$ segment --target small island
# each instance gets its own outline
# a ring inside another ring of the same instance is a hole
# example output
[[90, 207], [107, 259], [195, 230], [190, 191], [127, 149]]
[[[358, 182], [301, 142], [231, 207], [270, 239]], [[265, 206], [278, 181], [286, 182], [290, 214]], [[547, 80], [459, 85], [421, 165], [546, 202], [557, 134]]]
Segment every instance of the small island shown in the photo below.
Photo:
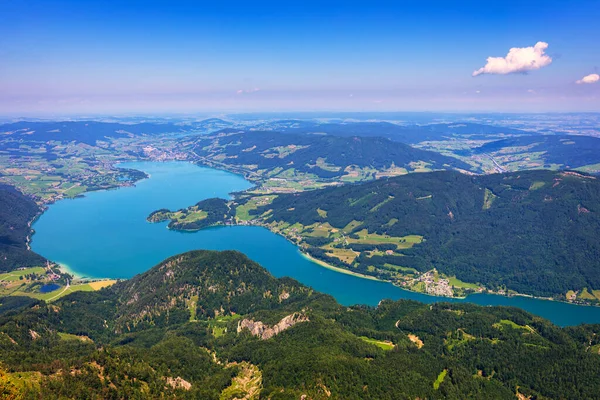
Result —
[[158, 222], [169, 221], [168, 227], [169, 229], [185, 231], [195, 231], [215, 225], [221, 225], [229, 221], [231, 214], [231, 209], [229, 203], [222, 199], [214, 198], [201, 201], [193, 206], [175, 211], [171, 211], [167, 209], [161, 209], [153, 212], [147, 217], [147, 221], [155, 223]]

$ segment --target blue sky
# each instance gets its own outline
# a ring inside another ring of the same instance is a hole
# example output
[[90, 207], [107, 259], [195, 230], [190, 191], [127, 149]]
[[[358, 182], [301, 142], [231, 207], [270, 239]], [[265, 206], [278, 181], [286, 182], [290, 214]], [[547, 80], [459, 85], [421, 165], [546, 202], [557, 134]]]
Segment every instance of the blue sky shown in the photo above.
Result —
[[[204, 112], [211, 111], [347, 110], [356, 111], [600, 111], [600, 82], [580, 84], [574, 82], [600, 70], [600, 1], [481, 1], [311, 2], [280, 2], [124, 1], [20, 1], [0, 0], [0, 114]], [[543, 55], [551, 60], [541, 68], [507, 74], [494, 72], [473, 77], [473, 72], [485, 66], [487, 57], [505, 57], [511, 48], [528, 48], [539, 42], [548, 43]]]

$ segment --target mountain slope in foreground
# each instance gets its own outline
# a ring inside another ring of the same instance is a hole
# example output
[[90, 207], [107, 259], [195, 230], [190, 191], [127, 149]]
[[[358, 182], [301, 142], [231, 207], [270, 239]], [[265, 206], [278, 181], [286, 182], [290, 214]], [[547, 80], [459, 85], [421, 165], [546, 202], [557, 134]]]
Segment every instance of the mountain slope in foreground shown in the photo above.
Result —
[[277, 279], [239, 252], [194, 251], [169, 258], [147, 272], [99, 292], [75, 293], [51, 304], [20, 298], [7, 298], [0, 300], [0, 391], [7, 398], [89, 398], [322, 399], [412, 399], [517, 398], [597, 398], [600, 391], [599, 325], [562, 329], [518, 309], [457, 304], [426, 305], [409, 301], [384, 301], [377, 307], [341, 307], [329, 296], [318, 293], [290, 279]]
[[22, 194], [14, 188], [8, 185], [0, 184], [0, 272], [8, 271], [20, 267], [36, 265], [43, 263], [45, 259], [37, 254], [29, 250], [27, 246], [27, 238], [31, 230], [29, 224], [40, 211], [40, 207], [31, 199]]

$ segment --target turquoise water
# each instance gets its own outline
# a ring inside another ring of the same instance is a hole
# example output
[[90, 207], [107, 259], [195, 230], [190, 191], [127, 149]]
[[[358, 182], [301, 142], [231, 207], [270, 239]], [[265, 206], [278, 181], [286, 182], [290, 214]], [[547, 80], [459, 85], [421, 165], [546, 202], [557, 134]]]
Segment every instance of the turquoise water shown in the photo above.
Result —
[[[193, 233], [177, 232], [166, 229], [166, 223], [147, 223], [146, 218], [150, 212], [160, 208], [176, 209], [183, 208], [209, 197], [228, 197], [228, 193], [249, 188], [251, 184], [238, 175], [181, 162], [160, 163], [144, 162], [123, 163], [122, 167], [138, 169], [150, 174], [150, 178], [137, 183], [135, 187], [127, 187], [114, 190], [87, 193], [84, 198], [60, 201], [52, 205], [34, 224], [33, 250], [50, 259], [65, 265], [76, 274], [88, 277], [128, 278], [146, 270], [168, 257], [191, 249], [239, 250], [261, 264], [277, 277], [289, 276], [322, 292], [330, 294], [343, 304], [363, 304], [376, 305], [381, 299], [411, 299], [429, 303], [436, 301], [465, 301], [440, 298], [406, 291], [387, 283], [363, 279], [323, 268], [303, 257], [296, 247], [285, 239], [263, 228], [241, 226], [212, 228]], [[559, 325], [573, 325], [581, 323], [600, 323], [600, 307], [587, 307], [530, 298], [479, 294], [469, 296], [466, 301], [478, 304], [515, 306], [549, 319]]]

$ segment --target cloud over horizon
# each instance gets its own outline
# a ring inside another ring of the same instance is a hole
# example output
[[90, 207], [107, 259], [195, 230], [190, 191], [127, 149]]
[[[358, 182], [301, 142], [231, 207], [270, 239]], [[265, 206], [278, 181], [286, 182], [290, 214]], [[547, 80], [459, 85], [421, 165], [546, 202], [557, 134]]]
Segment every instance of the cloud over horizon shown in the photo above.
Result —
[[245, 89], [247, 90], [241, 89], [236, 91], [236, 94], [241, 95], [241, 94], [245, 94], [254, 93], [260, 91], [260, 89], [258, 88], [254, 88], [252, 89]]
[[594, 74], [590, 74], [586, 76], [581, 79], [576, 81], [576, 84], [591, 84], [600, 81], [600, 75], [595, 73]]
[[488, 57], [487, 62], [485, 66], [473, 72], [472, 76], [475, 77], [484, 74], [500, 74], [502, 75], [514, 73], [523, 73], [542, 68], [552, 63], [552, 58], [544, 53], [549, 45], [545, 42], [537, 42], [534, 46], [519, 48], [515, 47], [510, 49], [506, 57]]

